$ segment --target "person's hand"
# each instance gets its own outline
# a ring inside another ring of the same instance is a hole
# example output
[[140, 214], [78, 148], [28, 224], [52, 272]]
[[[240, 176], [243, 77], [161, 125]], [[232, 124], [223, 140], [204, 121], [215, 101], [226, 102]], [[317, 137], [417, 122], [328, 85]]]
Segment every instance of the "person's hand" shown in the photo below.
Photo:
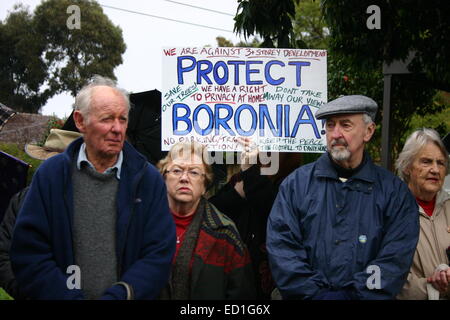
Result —
[[256, 144], [252, 142], [251, 138], [245, 137], [238, 137], [238, 142], [243, 146], [243, 150], [241, 154], [241, 170], [244, 171], [251, 167], [252, 165], [257, 164], [257, 159], [259, 151], [259, 150]]
[[241, 198], [245, 199], [244, 185], [243, 181], [242, 180], [238, 182], [234, 185], [234, 187], [236, 191], [240, 196]]
[[427, 278], [427, 282], [431, 284], [437, 290], [441, 293], [445, 293], [448, 289], [448, 288], [450, 281], [450, 267], [445, 270], [439, 269], [435, 271], [433, 275], [432, 276]]

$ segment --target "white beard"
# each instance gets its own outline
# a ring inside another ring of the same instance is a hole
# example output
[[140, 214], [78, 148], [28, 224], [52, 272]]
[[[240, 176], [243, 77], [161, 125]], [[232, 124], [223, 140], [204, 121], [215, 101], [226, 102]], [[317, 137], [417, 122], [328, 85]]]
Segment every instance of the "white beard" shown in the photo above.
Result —
[[[348, 149], [348, 146], [345, 140], [341, 139], [337, 139], [339, 140], [332, 140], [330, 144], [331, 145], [328, 149], [329, 152], [332, 158], [336, 161], [346, 161], [350, 159], [351, 153]], [[339, 144], [337, 143], [345, 145], [343, 149], [340, 145], [340, 147], [335, 147], [336, 144]]]
[[350, 158], [351, 154], [349, 150], [347, 148], [340, 150], [342, 149], [334, 148], [332, 147], [329, 151], [332, 158], [336, 161], [346, 161]]

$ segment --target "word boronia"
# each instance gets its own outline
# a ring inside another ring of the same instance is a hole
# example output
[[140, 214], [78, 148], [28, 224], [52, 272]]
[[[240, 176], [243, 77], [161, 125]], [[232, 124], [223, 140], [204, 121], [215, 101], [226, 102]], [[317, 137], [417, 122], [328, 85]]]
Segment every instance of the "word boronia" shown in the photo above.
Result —
[[[198, 135], [205, 136], [211, 134], [224, 136], [225, 132], [232, 136], [252, 136], [258, 128], [260, 137], [264, 137], [269, 130], [274, 137], [296, 137], [299, 129], [301, 125], [309, 125], [313, 130], [316, 138], [320, 140], [321, 136], [311, 109], [308, 105], [303, 105], [299, 111], [293, 108], [288, 104], [277, 104], [275, 107], [275, 120], [270, 113], [267, 104], [259, 104], [258, 109], [249, 104], [243, 104], [235, 109], [227, 104], [218, 103], [212, 108], [207, 104], [200, 104], [192, 111], [188, 105], [181, 103], [177, 103], [173, 105], [172, 114], [172, 127], [173, 135], [188, 135], [193, 129]], [[290, 125], [291, 113], [297, 112], [295, 123], [291, 129]], [[243, 127], [243, 122], [241, 118], [249, 119], [250, 115], [250, 121], [245, 121], [246, 128]]]

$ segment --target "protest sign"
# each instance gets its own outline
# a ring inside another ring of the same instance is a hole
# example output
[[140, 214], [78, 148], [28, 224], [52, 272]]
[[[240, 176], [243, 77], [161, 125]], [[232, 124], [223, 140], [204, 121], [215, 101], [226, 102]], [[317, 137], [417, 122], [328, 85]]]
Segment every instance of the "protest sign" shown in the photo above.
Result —
[[242, 48], [182, 47], [180, 48], [163, 48], [162, 129], [162, 150], [167, 151], [174, 143], [193, 140], [208, 145], [209, 151], [240, 151], [240, 146], [237, 141], [237, 137], [242, 136], [251, 137], [261, 151], [300, 152], [325, 152], [324, 121], [315, 119], [314, 115], [320, 106], [327, 102], [327, 54], [326, 50]]

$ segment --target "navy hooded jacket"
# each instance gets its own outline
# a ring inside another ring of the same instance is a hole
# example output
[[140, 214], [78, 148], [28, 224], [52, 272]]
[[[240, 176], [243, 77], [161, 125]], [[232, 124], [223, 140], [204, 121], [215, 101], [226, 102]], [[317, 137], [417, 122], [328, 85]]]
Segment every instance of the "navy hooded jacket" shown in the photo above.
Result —
[[[72, 171], [74, 160], [83, 141], [80, 137], [68, 146], [66, 151], [47, 160], [39, 168], [33, 178], [31, 186], [18, 217], [14, 232], [10, 256], [12, 264], [19, 286], [25, 295], [33, 299], [84, 299], [82, 289], [68, 289], [67, 281], [72, 274], [67, 267], [75, 265], [72, 239], [73, 203]], [[168, 280], [173, 255], [175, 251], [175, 226], [169, 210], [165, 184], [159, 172], [126, 141], [123, 150], [123, 160], [117, 197], [116, 252], [118, 263], [118, 279], [129, 284], [133, 289], [135, 299], [155, 299]], [[115, 285], [106, 290], [101, 299], [126, 299], [127, 295], [125, 288], [121, 285]]]
[[267, 235], [267, 247], [272, 274], [283, 298], [292, 299], [313, 299], [327, 292], [346, 292], [346, 295], [331, 295], [339, 299], [346, 298], [357, 299], [393, 299], [402, 288], [411, 265], [419, 234], [419, 225], [416, 202], [405, 183], [388, 171], [373, 164], [368, 155], [367, 161], [360, 170], [345, 182], [340, 181], [328, 155], [324, 154], [317, 161], [299, 168], [286, 178], [281, 186], [269, 217]]

